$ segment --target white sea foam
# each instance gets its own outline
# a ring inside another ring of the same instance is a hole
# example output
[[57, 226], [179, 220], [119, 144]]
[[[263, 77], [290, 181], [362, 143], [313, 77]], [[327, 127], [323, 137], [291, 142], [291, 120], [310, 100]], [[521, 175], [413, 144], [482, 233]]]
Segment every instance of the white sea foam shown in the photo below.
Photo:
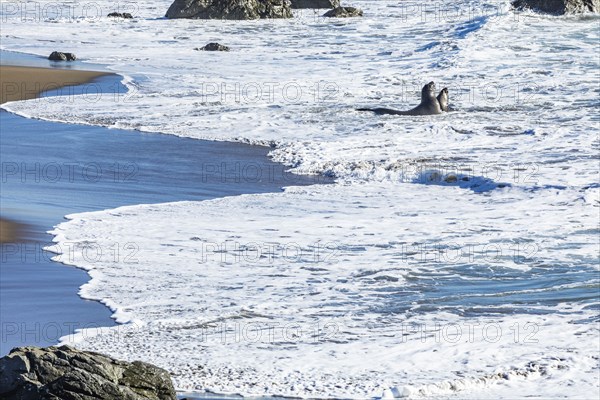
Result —
[[[74, 97], [7, 103], [3, 108], [31, 117], [165, 133], [189, 137], [273, 145], [272, 157], [302, 173], [320, 173], [339, 177], [337, 185], [287, 189], [284, 193], [247, 196], [204, 202], [138, 206], [72, 216], [54, 231], [57, 243], [104, 250], [101, 259], [90, 258], [89, 251], [73, 251], [67, 262], [90, 270], [93, 280], [80, 290], [83, 297], [103, 300], [125, 325], [99, 332], [80, 332], [77, 345], [130, 359], [141, 358], [169, 368], [179, 388], [230, 393], [357, 397], [372, 396], [453, 397], [469, 398], [570, 397], [598, 391], [597, 253], [598, 217], [598, 19], [594, 17], [548, 17], [507, 12], [509, 2], [457, 1], [424, 6], [414, 1], [353, 1], [366, 12], [362, 19], [325, 20], [303, 11], [290, 21], [197, 21], [160, 19], [170, 2], [154, 0], [141, 4], [135, 21], [88, 18], [23, 20], [4, 12], [2, 48], [47, 55], [52, 50], [74, 51], [83, 60], [103, 63], [127, 77], [128, 96]], [[432, 117], [381, 117], [355, 111], [357, 107], [380, 105], [408, 108], [418, 103], [419, 86], [431, 80], [448, 87], [454, 112]], [[231, 53], [212, 53], [193, 50], [213, 40], [231, 46]], [[99, 1], [103, 15], [114, 10], [113, 2]], [[492, 332], [503, 331], [496, 342]], [[466, 335], [473, 326], [473, 341]]]
[[[595, 227], [595, 208], [580, 200], [578, 192], [549, 190], [543, 195], [512, 188], [498, 189], [486, 196], [458, 188], [416, 185], [356, 184], [287, 189], [283, 194], [249, 195], [209, 201], [126, 207], [108, 211], [76, 215], [53, 231], [57, 241], [74, 249], [70, 263], [102, 273], [81, 289], [84, 297], [117, 300], [116, 315], [140, 320], [100, 335], [83, 334], [82, 348], [104, 351], [123, 358], [139, 357], [170, 369], [179, 388], [190, 390], [208, 389], [228, 393], [355, 397], [378, 396], [385, 391], [432, 396], [466, 390], [477, 396], [498, 396], [489, 386], [501, 386], [509, 399], [517, 393], [544, 396], [569, 395], [571, 379], [580, 387], [595, 391], [598, 357], [588, 350], [597, 347], [598, 324], [580, 322], [597, 314], [576, 301], [562, 298], [596, 283], [594, 271], [588, 271], [597, 250], [595, 236], [578, 233]], [[115, 264], [114, 244], [134, 243], [136, 251]], [[556, 208], [564, 208], [562, 219], [544, 220]], [[98, 258], [96, 249], [105, 249], [104, 256]]]

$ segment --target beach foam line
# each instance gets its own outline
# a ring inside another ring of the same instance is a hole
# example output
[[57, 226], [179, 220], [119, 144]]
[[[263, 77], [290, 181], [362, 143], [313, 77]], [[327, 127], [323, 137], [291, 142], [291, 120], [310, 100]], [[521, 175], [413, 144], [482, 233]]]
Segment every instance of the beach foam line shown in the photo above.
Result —
[[[587, 303], [576, 300], [593, 294], [590, 266], [597, 247], [597, 240], [588, 234], [595, 209], [574, 190], [546, 190], [543, 196], [509, 185], [482, 194], [456, 186], [372, 183], [288, 187], [280, 193], [235, 196], [199, 202], [180, 202], [122, 207], [98, 212], [72, 214], [52, 231], [58, 255], [74, 248], [69, 263], [90, 271], [92, 280], [81, 288], [81, 296], [110, 305], [120, 326], [78, 333], [61, 339], [82, 349], [106, 353], [125, 360], [142, 359], [169, 370], [178, 390], [259, 396], [284, 396], [308, 398], [334, 398], [427, 397], [514, 398], [514, 393], [535, 394], [544, 386], [542, 397], [563, 396], [569, 379], [590, 391], [595, 390], [596, 360], [588, 353], [597, 337], [597, 325], [586, 323], [596, 316]], [[94, 249], [109, 249], [116, 243], [130, 243], [134, 252], [119, 256], [107, 250], [97, 257]], [[532, 228], [531, 220], [542, 221], [542, 216], [550, 216]], [[562, 206], [570, 205], [568, 218]], [[525, 213], [528, 218], [512, 218]]]

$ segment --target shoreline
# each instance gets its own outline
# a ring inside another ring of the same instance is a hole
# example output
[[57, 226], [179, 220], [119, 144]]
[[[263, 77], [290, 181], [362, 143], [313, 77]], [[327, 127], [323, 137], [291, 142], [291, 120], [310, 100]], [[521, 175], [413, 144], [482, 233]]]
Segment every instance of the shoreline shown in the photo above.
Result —
[[[112, 74], [108, 72], [64, 69], [44, 67], [39, 67], [18, 65], [0, 64], [0, 104], [13, 101], [27, 100], [37, 98], [45, 92], [60, 89], [64, 87], [81, 85], [92, 82], [94, 79]], [[23, 226], [16, 222], [0, 217], [0, 243], [7, 243], [18, 242], [22, 240], [22, 232]]]
[[[276, 163], [267, 157], [268, 148], [245, 144], [192, 139], [163, 134], [151, 134], [92, 126], [44, 121], [19, 116], [2, 110], [2, 122], [8, 134], [2, 136], [3, 161], [15, 164], [61, 165], [65, 161], [96, 161], [97, 155], [103, 158], [96, 163], [105, 171], [115, 165], [130, 166], [141, 166], [139, 170], [123, 169], [116, 182], [113, 171], [98, 182], [78, 181], [79, 166], [68, 174], [71, 180], [59, 180], [55, 182], [37, 182], [27, 177], [25, 182], [20, 174], [11, 175], [3, 186], [3, 208], [2, 223], [7, 220], [11, 229], [20, 223], [28, 228], [23, 234], [22, 240], [30, 245], [48, 244], [48, 230], [59, 223], [66, 214], [110, 209], [125, 205], [193, 200], [198, 201], [242, 194], [277, 192], [283, 186], [308, 185], [316, 183], [312, 177], [288, 173], [282, 164]], [[92, 281], [90, 274], [82, 268], [69, 268], [70, 263], [63, 259], [45, 262], [46, 255], [26, 266], [20, 258], [24, 255], [16, 251], [8, 263], [3, 263], [2, 284], [9, 285], [8, 290], [2, 290], [2, 305], [11, 312], [3, 312], [3, 317], [16, 324], [48, 323], [62, 326], [60, 318], [65, 318], [72, 326], [72, 321], [81, 321], [78, 327], [84, 327], [86, 321], [78, 319], [77, 312], [83, 312], [91, 321], [100, 316], [97, 328], [110, 327], [104, 320], [103, 311], [114, 312], [103, 300], [88, 299], [80, 290]], [[236, 166], [250, 165], [271, 173], [268, 178], [255, 182], [252, 176], [237, 182], [227, 178], [232, 171], [213, 172], [214, 177], [201, 169], [206, 164], [221, 166], [224, 161]], [[73, 70], [50, 70], [49, 73], [59, 72], [66, 77], [62, 82], [68, 84], [74, 82], [73, 73], [80, 78], [92, 78], [116, 74], [97, 72], [83, 75]], [[153, 168], [154, 155], [166, 148], [170, 148], [169, 169], [159, 162]], [[226, 396], [187, 392], [178, 396], [191, 399], [202, 398], [229, 398]], [[65, 195], [54, 198], [62, 188], [56, 184], [63, 185], [67, 192], [86, 194], [82, 197]], [[24, 305], [18, 293], [26, 288], [32, 295]], [[54, 297], [56, 301], [47, 301], [48, 293], [39, 294], [38, 284], [42, 290], [55, 290]], [[60, 343], [68, 340], [75, 332], [62, 331]], [[49, 313], [47, 320], [37, 318], [37, 314], [28, 313], [28, 306], [36, 313]], [[35, 304], [37, 295], [43, 297], [45, 304]], [[78, 144], [73, 148], [63, 145], [74, 141]], [[15, 71], [33, 70], [28, 67], [17, 67]], [[99, 79], [100, 84], [110, 85], [110, 77], [105, 81]], [[69, 313], [57, 313], [58, 308], [71, 310]], [[140, 146], [147, 150], [138, 154], [135, 150]], [[12, 233], [2, 236], [12, 241]], [[132, 171], [136, 174], [133, 180], [128, 180]], [[15, 343], [19, 346], [41, 343]], [[72, 310], [76, 297], [77, 311]], [[41, 346], [57, 345], [55, 341]], [[325, 183], [328, 179], [322, 178], [319, 183]], [[151, 167], [153, 175], [146, 174]]]
[[[166, 173], [197, 180], [194, 167], [230, 165], [232, 147], [186, 142], [197, 154], [184, 160], [178, 140], [155, 141], [151, 132], [206, 139], [271, 145], [270, 155], [296, 171], [337, 177], [335, 185], [288, 188], [283, 192], [166, 204], [150, 204], [77, 214], [55, 228], [63, 264], [91, 269], [81, 297], [106, 303], [131, 323], [82, 334], [76, 348], [108, 354], [123, 360], [142, 359], [168, 369], [179, 389], [262, 396], [277, 394], [307, 398], [384, 398], [403, 397], [482, 398], [569, 398], [580, 393], [598, 393], [598, 337], [598, 217], [600, 189], [598, 185], [596, 59], [598, 33], [594, 18], [512, 13], [505, 4], [466, 1], [442, 2], [419, 13], [402, 4], [358, 0], [351, 6], [365, 10], [362, 19], [323, 19], [319, 10], [294, 11], [293, 20], [226, 21], [170, 20], [162, 15], [167, 6], [154, 2], [138, 9], [131, 21], [106, 16], [110, 2], [102, 2], [98, 18], [25, 18], [7, 13], [4, 47], [38, 53], [36, 66], [83, 69], [88, 61], [106, 63], [106, 70], [123, 75], [129, 102], [107, 95], [97, 99], [69, 96], [7, 103], [1, 106], [36, 122], [15, 118], [3, 131], [3, 162], [96, 163], [102, 167], [138, 165], [141, 174], [158, 165], [157, 182], [138, 174], [140, 190], [154, 203], [168, 190]], [[49, 206], [98, 208], [120, 201], [117, 184], [64, 185], [71, 195], [37, 184], [24, 188], [17, 173], [8, 179], [18, 197], [3, 188], [7, 218], [25, 222], [35, 219], [37, 232], [61, 219]], [[453, 112], [436, 116], [386, 117], [355, 111], [361, 107], [416, 106], [422, 84], [433, 81], [448, 89]], [[38, 278], [49, 289], [76, 268], [54, 265], [54, 282], [45, 271], [34, 275], [16, 270], [1, 296], [32, 305]], [[55, 304], [43, 304], [30, 314], [4, 303], [13, 320], [46, 321], [37, 315], [58, 310]], [[55, 49], [75, 52], [83, 62], [49, 64], [44, 55]], [[114, 127], [117, 134], [89, 127], [75, 129], [68, 135], [55, 133], [72, 123]], [[201, 52], [199, 46], [216, 41], [230, 48], [230, 52]], [[71, 251], [73, 247], [105, 249], [103, 262], [96, 262], [95, 252]], [[75, 297], [76, 285], [62, 283], [61, 295]], [[240, 151], [262, 160], [259, 150], [240, 147]], [[128, 192], [137, 184], [126, 182], [120, 192]], [[52, 126], [38, 120], [65, 122]], [[10, 126], [29, 126], [10, 133]], [[201, 147], [214, 151], [204, 158]], [[137, 136], [120, 129], [140, 130]]]
[[69, 86], [76, 86], [89, 83], [95, 79], [104, 76], [113, 74], [109, 72], [78, 70], [59, 69], [40, 67], [33, 67], [6, 65], [1, 64], [0, 67], [0, 83], [2, 90], [0, 97], [0, 104], [13, 101], [27, 100], [37, 98], [45, 92], [58, 89]]

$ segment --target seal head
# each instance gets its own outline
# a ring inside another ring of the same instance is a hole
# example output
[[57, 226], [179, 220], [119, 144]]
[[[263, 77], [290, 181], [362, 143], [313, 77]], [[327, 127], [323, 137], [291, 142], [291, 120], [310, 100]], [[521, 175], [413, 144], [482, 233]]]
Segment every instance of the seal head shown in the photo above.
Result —
[[442, 111], [447, 112], [449, 111], [449, 95], [448, 90], [447, 88], [443, 88], [440, 92], [437, 97], [437, 101], [438, 101], [442, 110]]
[[422, 92], [421, 98], [421, 102], [418, 106], [411, 110], [406, 112], [412, 114], [404, 114], [407, 115], [433, 115], [442, 113], [442, 109], [438, 100], [435, 94], [436, 87], [433, 81], [423, 87]]

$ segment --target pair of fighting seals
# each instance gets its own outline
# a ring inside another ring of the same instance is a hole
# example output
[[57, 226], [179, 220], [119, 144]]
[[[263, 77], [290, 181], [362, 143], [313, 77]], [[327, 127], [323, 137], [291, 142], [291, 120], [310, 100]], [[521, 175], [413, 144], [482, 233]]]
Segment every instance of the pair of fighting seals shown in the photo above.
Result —
[[449, 111], [448, 103], [449, 101], [448, 89], [444, 87], [436, 98], [435, 93], [435, 82], [431, 82], [423, 87], [421, 94], [421, 103], [416, 107], [410, 110], [402, 111], [385, 108], [361, 108], [356, 111], [370, 111], [380, 115], [404, 115], [411, 116], [434, 115]]

